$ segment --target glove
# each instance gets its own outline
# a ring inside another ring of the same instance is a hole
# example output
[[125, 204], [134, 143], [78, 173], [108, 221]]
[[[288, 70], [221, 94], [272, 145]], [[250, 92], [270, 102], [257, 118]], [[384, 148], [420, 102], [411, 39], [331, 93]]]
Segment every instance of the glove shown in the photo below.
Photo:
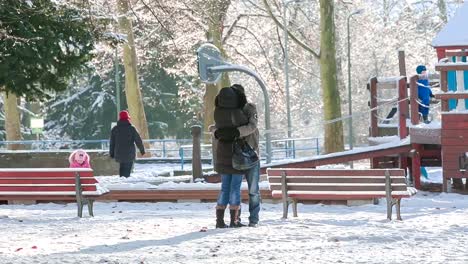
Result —
[[142, 156], [145, 155], [145, 151], [142, 151], [140, 152]]
[[239, 130], [236, 128], [220, 128], [215, 131], [215, 138], [226, 141], [232, 141], [236, 138], [240, 136]]

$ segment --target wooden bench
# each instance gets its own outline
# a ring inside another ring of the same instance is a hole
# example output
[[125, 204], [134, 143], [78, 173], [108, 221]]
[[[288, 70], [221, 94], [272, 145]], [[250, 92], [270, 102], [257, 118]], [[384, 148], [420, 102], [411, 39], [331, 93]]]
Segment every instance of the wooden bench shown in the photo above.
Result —
[[14, 201], [49, 201], [69, 199], [70, 196], [75, 197], [78, 207], [78, 216], [82, 217], [83, 206], [87, 203], [89, 215], [94, 217], [93, 210], [93, 203], [96, 198], [108, 192], [106, 188], [99, 186], [98, 182], [93, 175], [93, 170], [85, 168], [14, 168], [10, 169], [0, 169], [0, 200], [11, 202]]
[[294, 217], [297, 217], [297, 204], [298, 200], [357, 200], [381, 198], [386, 198], [387, 202], [387, 218], [391, 220], [392, 214], [392, 207], [396, 204], [397, 219], [401, 221], [400, 209], [401, 199], [409, 197], [416, 193], [416, 189], [407, 186], [404, 169], [372, 169], [364, 170], [342, 169], [307, 169], [285, 168], [269, 168], [267, 173], [273, 198], [282, 199], [283, 203], [283, 218], [287, 218], [289, 205], [292, 201]]

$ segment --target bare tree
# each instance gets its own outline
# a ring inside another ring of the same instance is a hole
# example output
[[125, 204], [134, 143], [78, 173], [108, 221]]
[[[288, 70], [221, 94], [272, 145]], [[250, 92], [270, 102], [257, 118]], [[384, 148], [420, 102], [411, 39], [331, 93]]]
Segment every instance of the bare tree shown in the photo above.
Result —
[[[118, 6], [120, 14], [119, 21], [120, 28], [127, 36], [127, 41], [124, 45], [123, 56], [124, 56], [125, 78], [125, 91], [128, 106], [133, 122], [141, 135], [142, 139], [149, 139], [148, 127], [144, 109], [142, 96], [139, 84], [137, 68], [137, 58], [133, 30], [132, 21], [126, 16], [129, 11], [129, 5], [128, 0], [118, 0]], [[146, 148], [149, 148], [149, 143], [147, 143]]]
[[[325, 123], [325, 141], [324, 145], [326, 153], [337, 152], [344, 150], [343, 133], [342, 121], [331, 122], [327, 122], [328, 121], [341, 118], [341, 105], [339, 91], [337, 83], [337, 70], [336, 59], [335, 36], [334, 11], [334, 1], [324, 0], [320, 0], [320, 52], [316, 52], [312, 47], [301, 41], [293, 34], [288, 29], [288, 34], [294, 42], [307, 51], [311, 53], [314, 57], [320, 61], [320, 73], [322, 92], [322, 98], [324, 106], [323, 112]], [[267, 0], [262, 0], [268, 13], [278, 26], [284, 29], [284, 25], [282, 25], [273, 13], [271, 8]]]
[[[20, 127], [20, 116], [18, 108], [18, 98], [15, 94], [11, 93], [3, 93], [4, 103], [5, 119], [6, 141], [17, 141], [22, 140], [22, 137]], [[22, 145], [18, 144], [9, 144], [8, 147], [9, 150], [17, 150], [22, 148]]]

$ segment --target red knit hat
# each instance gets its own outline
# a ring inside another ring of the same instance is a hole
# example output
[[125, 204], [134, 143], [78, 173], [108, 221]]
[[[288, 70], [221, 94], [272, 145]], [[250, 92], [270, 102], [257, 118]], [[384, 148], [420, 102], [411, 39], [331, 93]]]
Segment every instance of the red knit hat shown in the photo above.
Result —
[[130, 116], [128, 111], [126, 110], [122, 110], [124, 111], [120, 111], [119, 116], [119, 120], [130, 120]]

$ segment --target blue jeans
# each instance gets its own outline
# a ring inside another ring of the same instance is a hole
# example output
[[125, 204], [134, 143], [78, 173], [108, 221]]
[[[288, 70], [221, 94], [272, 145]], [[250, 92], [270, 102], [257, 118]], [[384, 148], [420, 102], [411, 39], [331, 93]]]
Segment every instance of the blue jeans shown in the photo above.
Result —
[[259, 190], [260, 170], [260, 163], [258, 165], [252, 168], [245, 174], [246, 180], [248, 184], [249, 200], [249, 223], [257, 224], [259, 221], [259, 216], [261, 199]]
[[223, 207], [227, 206], [228, 203], [231, 206], [240, 206], [241, 200], [241, 193], [240, 189], [243, 177], [242, 178], [243, 174], [221, 174], [222, 183], [220, 192], [218, 196], [217, 205]]

